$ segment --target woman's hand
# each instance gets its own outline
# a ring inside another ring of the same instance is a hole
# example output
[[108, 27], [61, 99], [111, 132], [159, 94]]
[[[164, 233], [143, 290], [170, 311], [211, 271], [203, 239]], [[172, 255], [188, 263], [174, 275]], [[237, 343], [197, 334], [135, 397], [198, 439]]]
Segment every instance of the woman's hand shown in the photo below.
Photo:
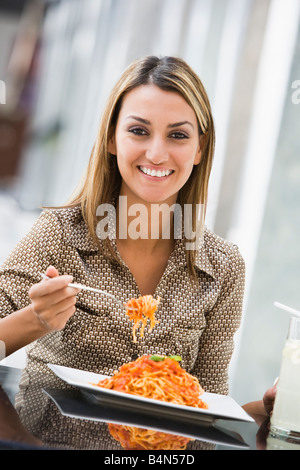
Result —
[[260, 425], [261, 423], [265, 421], [266, 417], [270, 417], [272, 414], [276, 395], [277, 385], [277, 379], [273, 385], [273, 386], [266, 390], [262, 399], [257, 401], [249, 402], [241, 407], [251, 416], [255, 419], [256, 423]]
[[66, 275], [59, 276], [58, 272], [54, 267], [50, 266], [45, 273], [50, 279], [41, 281], [41, 282], [32, 286], [29, 291], [29, 295], [32, 303], [31, 306], [35, 314], [46, 332], [54, 331], [63, 329], [69, 319], [75, 312], [76, 295], [78, 294], [79, 290], [72, 287], [68, 287], [68, 285], [72, 280], [72, 276]]
[[263, 397], [263, 401], [264, 407], [268, 415], [271, 416], [272, 414], [275, 400], [277, 388], [277, 380], [276, 380], [273, 386], [266, 391]]

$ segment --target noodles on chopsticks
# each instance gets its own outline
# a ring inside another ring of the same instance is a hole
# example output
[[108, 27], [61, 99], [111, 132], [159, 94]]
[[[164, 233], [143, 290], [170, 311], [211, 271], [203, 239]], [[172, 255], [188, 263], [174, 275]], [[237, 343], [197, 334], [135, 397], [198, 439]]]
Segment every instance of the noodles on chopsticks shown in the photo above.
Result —
[[160, 298], [154, 299], [152, 295], [146, 295], [140, 297], [137, 299], [133, 298], [128, 301], [125, 306], [126, 308], [126, 313], [129, 317], [129, 318], [133, 323], [133, 342], [137, 342], [136, 334], [136, 330], [141, 326], [140, 336], [143, 337], [144, 335], [144, 330], [146, 326], [148, 319], [150, 320], [150, 325], [149, 332], [151, 332], [158, 320], [156, 320], [155, 315], [158, 305], [160, 301]]

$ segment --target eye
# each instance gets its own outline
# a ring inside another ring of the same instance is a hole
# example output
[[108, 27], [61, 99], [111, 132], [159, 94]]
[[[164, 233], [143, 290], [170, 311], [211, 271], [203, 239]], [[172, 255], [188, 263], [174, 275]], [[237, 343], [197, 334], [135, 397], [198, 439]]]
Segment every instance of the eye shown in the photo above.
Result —
[[140, 127], [133, 127], [135, 128], [130, 128], [128, 131], [133, 134], [139, 136], [141, 136], [148, 135], [147, 131]]
[[190, 137], [187, 134], [181, 131], [177, 131], [173, 132], [170, 136], [170, 137], [180, 140], [184, 139], [188, 139]]

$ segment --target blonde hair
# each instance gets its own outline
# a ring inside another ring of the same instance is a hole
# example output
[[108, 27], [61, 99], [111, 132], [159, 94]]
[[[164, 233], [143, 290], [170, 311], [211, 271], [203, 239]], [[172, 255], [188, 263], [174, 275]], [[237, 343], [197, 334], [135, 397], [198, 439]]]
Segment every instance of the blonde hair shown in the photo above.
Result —
[[[124, 96], [130, 91], [139, 86], [153, 84], [164, 90], [180, 93], [193, 109], [197, 118], [202, 150], [201, 160], [199, 164], [194, 166], [191, 174], [188, 180], [180, 190], [177, 201], [183, 209], [184, 204], [191, 204], [193, 208], [193, 231], [197, 226], [196, 204], [201, 204], [205, 208], [202, 212], [201, 229], [203, 229], [207, 203], [208, 187], [214, 152], [215, 138], [214, 124], [208, 97], [201, 81], [191, 68], [182, 59], [174, 57], [163, 57], [147, 56], [133, 62], [124, 72], [114, 87], [108, 99], [103, 113], [95, 143], [93, 147], [85, 176], [77, 190], [68, 203], [69, 206], [80, 205], [84, 219], [94, 240], [99, 242], [96, 232], [97, 220], [96, 212], [98, 205], [111, 202], [119, 194], [121, 179], [117, 164], [117, 159], [112, 157], [108, 150], [109, 141], [113, 135]], [[186, 251], [189, 272], [195, 277], [194, 263], [195, 250]], [[109, 238], [103, 241], [110, 245]], [[109, 252], [113, 255], [111, 248], [109, 245]]]

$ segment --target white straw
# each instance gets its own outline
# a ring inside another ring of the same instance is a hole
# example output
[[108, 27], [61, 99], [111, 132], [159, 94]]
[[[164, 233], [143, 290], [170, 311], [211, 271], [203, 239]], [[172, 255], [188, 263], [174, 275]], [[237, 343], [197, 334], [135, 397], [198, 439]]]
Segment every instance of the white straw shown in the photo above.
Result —
[[300, 318], [300, 311], [299, 311], [275, 301], [273, 304], [276, 307], [286, 311]]

